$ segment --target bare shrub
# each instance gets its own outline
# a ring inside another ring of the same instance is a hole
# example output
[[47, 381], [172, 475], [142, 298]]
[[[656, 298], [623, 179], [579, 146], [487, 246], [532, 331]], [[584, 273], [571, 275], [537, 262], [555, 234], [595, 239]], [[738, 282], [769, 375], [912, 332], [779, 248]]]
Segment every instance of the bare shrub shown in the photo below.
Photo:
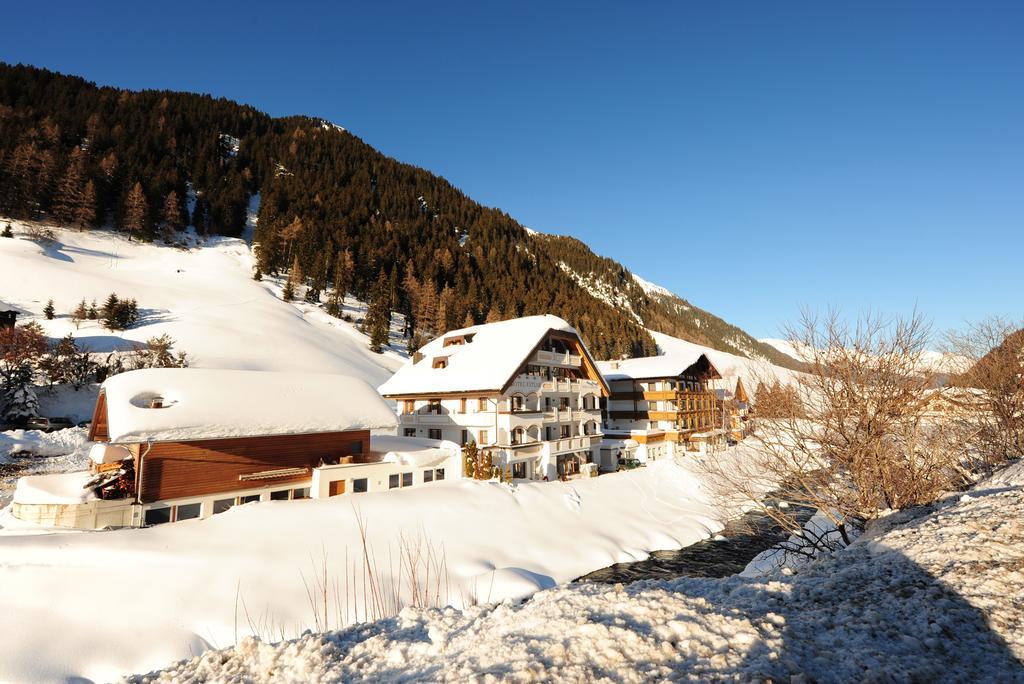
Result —
[[[845, 544], [850, 543], [849, 525], [857, 526], [887, 510], [905, 508], [933, 501], [939, 494], [960, 484], [962, 453], [941, 416], [931, 409], [935, 396], [934, 379], [922, 360], [930, 328], [919, 314], [890, 320], [873, 314], [862, 315], [850, 326], [834, 312], [823, 318], [806, 313], [799, 324], [786, 331], [791, 344], [805, 351], [806, 372], [797, 375], [785, 391], [778, 384], [760, 383], [768, 391], [768, 407], [756, 404], [757, 421], [750, 459], [707, 462], [715, 483], [735, 500], [757, 501], [764, 512], [815, 549], [829, 550], [835, 546], [829, 534], [808, 535], [799, 521], [799, 510], [819, 510], [836, 527], [833, 533]], [[762, 499], [771, 490], [786, 504], [780, 507]]]
[[991, 317], [946, 335], [946, 351], [963, 361], [963, 371], [950, 377], [949, 411], [955, 420], [963, 441], [986, 462], [994, 465], [1024, 454], [1024, 322]]

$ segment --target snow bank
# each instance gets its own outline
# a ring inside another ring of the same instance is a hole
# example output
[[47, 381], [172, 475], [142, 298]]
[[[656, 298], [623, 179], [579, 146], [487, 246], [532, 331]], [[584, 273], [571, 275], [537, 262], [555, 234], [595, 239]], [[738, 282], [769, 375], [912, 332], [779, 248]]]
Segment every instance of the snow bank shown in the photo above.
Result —
[[[175, 441], [392, 428], [397, 424], [396, 416], [375, 390], [360, 379], [339, 375], [182, 368], [163, 368], [132, 371], [113, 376], [104, 382], [101, 391], [105, 394], [110, 442], [129, 443], [148, 441]], [[150, 408], [150, 402], [158, 397], [162, 402], [162, 408]]]
[[819, 559], [794, 576], [769, 578], [686, 579], [615, 586], [585, 583], [541, 592], [523, 605], [503, 604], [488, 609], [406, 611], [396, 618], [274, 645], [247, 638], [234, 649], [207, 653], [136, 681], [186, 682], [264, 680], [280, 682], [321, 681], [474, 681], [480, 679], [546, 681], [1024, 681], [1024, 562], [1024, 490], [1019, 488], [983, 493], [889, 531], [867, 543], [857, 542], [834, 558]]
[[[653, 550], [680, 548], [716, 533], [724, 526], [695, 473], [668, 461], [645, 468], [578, 481], [506, 485], [495, 482], [452, 481], [392, 492], [346, 495], [322, 500], [274, 501], [238, 506], [206, 520], [188, 521], [144, 529], [58, 535], [0, 536], [0, 605], [4, 605], [0, 645], [0, 681], [81, 678], [108, 680], [124, 673], [146, 671], [209, 649], [231, 645], [238, 638], [250, 632], [241, 602], [252, 617], [279, 638], [278, 628], [291, 638], [315, 626], [304, 582], [327, 569], [331, 586], [345, 588], [340, 604], [347, 620], [365, 619], [367, 609], [362, 606], [364, 570], [358, 520], [363, 521], [379, 579], [388, 588], [398, 581], [402, 539], [443, 560], [443, 572], [435, 563], [431, 575], [446, 600], [457, 606], [522, 597], [614, 563], [643, 559]], [[400, 603], [411, 603], [407, 571], [402, 573]], [[107, 592], [111, 568], [129, 568]], [[97, 629], [97, 619], [122, 625], [113, 629]], [[340, 624], [331, 608], [330, 628]]]
[[88, 472], [72, 472], [30, 476], [19, 479], [14, 493], [13, 502], [21, 504], [80, 504], [96, 498], [92, 489], [84, 486], [94, 477]]
[[64, 455], [86, 450], [87, 440], [87, 432], [85, 428], [70, 428], [49, 433], [33, 430], [15, 430], [0, 433], [0, 464], [13, 454], [24, 453], [46, 457]]

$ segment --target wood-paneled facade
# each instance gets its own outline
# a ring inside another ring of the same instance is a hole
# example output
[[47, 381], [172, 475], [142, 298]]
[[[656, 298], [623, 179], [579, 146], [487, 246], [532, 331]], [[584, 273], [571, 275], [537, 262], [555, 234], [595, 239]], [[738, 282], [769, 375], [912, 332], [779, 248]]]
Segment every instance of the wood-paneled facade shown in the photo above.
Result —
[[[250, 436], [190, 441], [158, 441], [127, 445], [134, 455], [134, 490], [138, 503], [145, 504], [188, 497], [198, 497], [215, 494], [227, 494], [256, 488], [309, 482], [317, 465], [343, 462], [360, 463], [372, 462], [369, 430], [262, 436]], [[102, 391], [97, 401], [88, 439], [98, 442], [109, 442], [106, 395]]]
[[238, 438], [183, 442], [158, 442], [147, 449], [146, 445], [139, 445], [136, 457], [139, 499], [141, 503], [240, 491], [260, 486], [306, 482], [310, 480], [313, 468], [322, 462], [336, 462], [349, 456], [353, 462], [370, 462], [370, 432], [360, 431]]

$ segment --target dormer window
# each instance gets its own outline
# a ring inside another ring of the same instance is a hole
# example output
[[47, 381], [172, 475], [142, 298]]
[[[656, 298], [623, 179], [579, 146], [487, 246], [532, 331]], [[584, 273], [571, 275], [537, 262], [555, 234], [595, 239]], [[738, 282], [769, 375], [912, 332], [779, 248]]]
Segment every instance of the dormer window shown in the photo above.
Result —
[[455, 335], [445, 338], [443, 344], [444, 347], [462, 345], [471, 343], [476, 333], [467, 333], [460, 335]]
[[432, 369], [443, 369], [447, 367], [448, 363], [448, 356], [442, 356], [440, 357], [434, 357], [432, 363]]

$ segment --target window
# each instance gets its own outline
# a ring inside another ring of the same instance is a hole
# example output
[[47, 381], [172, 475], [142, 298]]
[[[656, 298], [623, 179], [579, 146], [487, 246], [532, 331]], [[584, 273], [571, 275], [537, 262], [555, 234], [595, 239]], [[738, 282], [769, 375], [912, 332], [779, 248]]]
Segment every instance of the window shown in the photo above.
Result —
[[238, 502], [240, 505], [254, 502], [258, 502], [260, 499], [260, 494], [254, 494], [252, 495], [241, 496], [238, 498]]
[[433, 481], [433, 471], [430, 469], [428, 469], [423, 471], [423, 480], [425, 483]]
[[227, 499], [215, 500], [213, 506], [213, 514], [218, 514], [226, 511], [232, 507], [235, 503], [235, 500], [232, 498]]
[[428, 435], [430, 439], [435, 440], [442, 440], [442, 430], [438, 428], [430, 428], [428, 431]]
[[427, 410], [428, 408], [428, 413], [440, 415], [441, 413], [441, 399], [431, 399], [428, 403]]
[[439, 468], [435, 470], [435, 481], [441, 481], [445, 479], [445, 468]]
[[292, 495], [292, 499], [304, 499], [309, 498], [310, 492], [310, 488], [301, 488], [293, 490]]
[[487, 409], [487, 399], [482, 397], [478, 399], [478, 410], [481, 412], [485, 412]]
[[270, 500], [289, 500], [290, 496], [290, 490], [278, 490], [270, 493]]
[[443, 369], [447, 367], [448, 363], [448, 357], [434, 357], [432, 364], [432, 368], [437, 369]]
[[560, 434], [561, 438], [566, 438], [570, 437], [570, 425], [561, 425], [560, 428]]
[[394, 489], [400, 487], [400, 476], [397, 474], [393, 474], [389, 476], [389, 489]]
[[469, 442], [469, 431], [464, 429], [461, 432], [461, 445], [464, 446]]
[[368, 478], [358, 478], [352, 480], [353, 486], [353, 493], [364, 493], [368, 491]]
[[511, 436], [511, 445], [519, 445], [523, 443], [524, 439], [524, 432], [521, 427], [517, 427], [513, 429]]
[[568, 397], [559, 397], [559, 408], [564, 410], [569, 409], [570, 405], [570, 401]]
[[480, 430], [479, 435], [479, 444], [488, 444], [488, 430]]
[[201, 513], [201, 504], [197, 502], [195, 503], [185, 504], [179, 505], [175, 507], [175, 520], [179, 521], [191, 519], [199, 518]]
[[525, 400], [523, 395], [515, 394], [512, 398], [512, 411], [520, 411], [524, 410], [525, 406]]
[[415, 437], [416, 435], [416, 428], [404, 428], [403, 433], [405, 437]]
[[341, 495], [345, 493], [346, 487], [346, 480], [337, 480], [329, 482], [329, 487], [328, 496], [331, 497]]
[[402, 473], [402, 487], [409, 487], [413, 485], [413, 472]]
[[512, 477], [518, 479], [524, 479], [527, 477], [526, 470], [526, 462], [521, 461], [512, 464]]
[[404, 400], [403, 405], [403, 413], [410, 414], [415, 412], [415, 400]]
[[146, 510], [144, 518], [144, 523], [148, 526], [161, 524], [170, 522], [172, 509], [168, 506], [162, 506], [164, 507], [152, 508]]
[[467, 413], [467, 400], [465, 397], [461, 397], [463, 398], [460, 398], [460, 413]]

